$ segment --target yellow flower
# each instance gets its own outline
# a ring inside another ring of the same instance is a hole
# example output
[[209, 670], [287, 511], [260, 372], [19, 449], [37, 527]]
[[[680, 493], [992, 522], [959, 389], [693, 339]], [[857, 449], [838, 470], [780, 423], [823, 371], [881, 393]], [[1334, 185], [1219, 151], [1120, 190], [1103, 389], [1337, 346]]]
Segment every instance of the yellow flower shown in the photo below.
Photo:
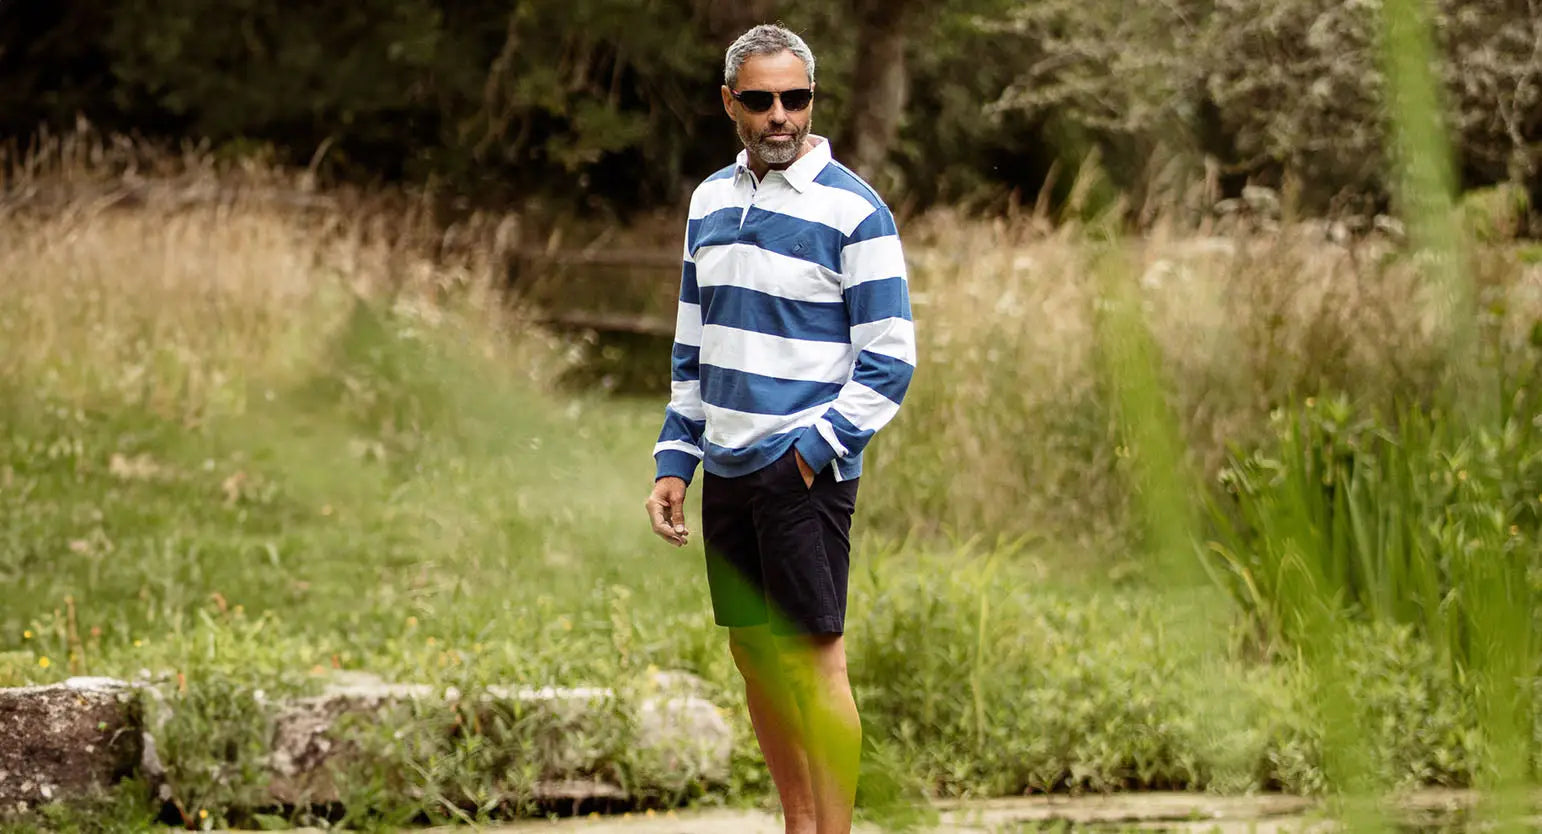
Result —
[[414, 616], [409, 616], [406, 620], [406, 624], [410, 627], [416, 627], [418, 624], [418, 619]]
[[133, 640], [133, 646], [137, 648], [143, 646], [143, 640], [139, 639]]
[[24, 630], [23, 635], [24, 639], [32, 639], [34, 635], [31, 630]]
[[199, 819], [203, 820], [208, 818], [208, 811], [205, 809], [200, 809], [199, 814]]
[[49, 658], [45, 656], [39, 658], [38, 663], [39, 667], [46, 669], [52, 664]]

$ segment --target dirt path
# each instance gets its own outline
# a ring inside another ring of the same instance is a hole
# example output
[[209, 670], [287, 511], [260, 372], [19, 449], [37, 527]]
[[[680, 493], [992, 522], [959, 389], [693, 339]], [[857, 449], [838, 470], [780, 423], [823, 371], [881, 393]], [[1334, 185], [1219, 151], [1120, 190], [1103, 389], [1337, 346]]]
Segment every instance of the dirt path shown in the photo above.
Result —
[[[1208, 797], [1203, 795], [1154, 793], [1091, 797], [1038, 797], [938, 805], [939, 825], [931, 830], [937, 834], [1005, 834], [1046, 822], [1065, 821], [1079, 825], [1114, 825], [1159, 826], [1163, 829], [1230, 833], [1302, 831], [1312, 827], [1312, 802], [1300, 798], [1275, 796], [1240, 798]], [[700, 812], [675, 812], [518, 823], [492, 830], [498, 834], [532, 834], [539, 831], [555, 834], [783, 834], [780, 819], [765, 812], [716, 810]], [[858, 826], [858, 834], [879, 834], [879, 827]]]
[[[1189, 793], [1134, 793], [1083, 797], [1058, 796], [943, 803], [935, 805], [939, 819], [937, 827], [920, 829], [935, 834], [1018, 834], [1025, 831], [1039, 831], [1044, 824], [1067, 822], [1076, 830], [1106, 831], [1129, 828], [1212, 834], [1315, 834], [1333, 830], [1332, 824], [1323, 821], [1313, 800], [1289, 796], [1220, 797]], [[534, 834], [541, 831], [551, 834], [783, 834], [782, 822], [770, 813], [744, 810], [711, 810], [703, 811], [675, 811], [512, 823], [481, 829], [462, 827], [431, 829], [420, 834]], [[1472, 806], [1474, 794], [1461, 791], [1424, 791], [1399, 797], [1389, 808], [1390, 813], [1409, 822], [1432, 821]], [[882, 828], [859, 825], [853, 834], [881, 834]]]

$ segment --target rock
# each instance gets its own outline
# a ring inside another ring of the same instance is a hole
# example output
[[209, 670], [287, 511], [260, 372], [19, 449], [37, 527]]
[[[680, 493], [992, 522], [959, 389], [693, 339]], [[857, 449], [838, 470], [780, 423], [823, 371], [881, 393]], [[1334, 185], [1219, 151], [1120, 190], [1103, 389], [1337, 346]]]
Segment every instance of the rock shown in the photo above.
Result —
[[138, 701], [132, 687], [120, 681], [101, 678], [73, 678], [57, 685], [0, 689], [0, 814], [25, 811], [48, 802], [90, 797], [110, 787], [139, 768], [143, 748]]
[[729, 776], [729, 765], [732, 749], [732, 731], [722, 711], [716, 704], [698, 696], [666, 694], [645, 698], [640, 705], [636, 732], [639, 751], [648, 755], [657, 768], [648, 768], [668, 777], [669, 784], [656, 786], [676, 790], [696, 779], [712, 784], [725, 784]]
[[[470, 701], [455, 687], [443, 691], [424, 685], [391, 683], [364, 673], [338, 674], [319, 696], [274, 703], [258, 691], [252, 697], [273, 715], [268, 794], [274, 802], [293, 806], [346, 801], [336, 775], [357, 766], [405, 790], [412, 784], [402, 749], [445, 753], [472, 734], [505, 758], [493, 765], [524, 780], [508, 786], [508, 796], [547, 802], [621, 801], [651, 794], [676, 792], [694, 783], [726, 784], [732, 744], [731, 729], [720, 709], [707, 698], [708, 685], [684, 673], [656, 673], [619, 697], [613, 689], [594, 687], [486, 688]], [[98, 678], [76, 678], [59, 685], [0, 690], [0, 815], [26, 811], [46, 802], [87, 798], [136, 773], [146, 779], [161, 802], [176, 799], [175, 762], [162, 763], [153, 742], [177, 705], [154, 687]]]
[[[290, 805], [344, 801], [336, 775], [353, 767], [371, 765], [368, 742], [344, 727], [397, 726], [396, 737], [445, 729], [445, 739], [427, 739], [427, 743], [448, 743], [466, 720], [493, 745], [509, 748], [518, 755], [507, 766], [539, 775], [525, 795], [543, 801], [627, 798], [629, 791], [617, 783], [619, 758], [627, 758], [630, 791], [635, 795], [654, 791], [675, 792], [692, 782], [727, 783], [732, 745], [731, 728], [719, 708], [703, 696], [707, 685], [695, 676], [677, 673], [654, 673], [637, 692], [635, 715], [623, 716], [615, 690], [597, 687], [485, 687], [472, 705], [453, 687], [443, 692], [424, 685], [390, 683], [370, 674], [348, 673], [337, 676], [321, 695], [281, 704], [275, 720], [271, 755], [269, 793], [278, 802]], [[607, 725], [615, 730], [599, 734], [592, 731]], [[620, 747], [627, 739], [626, 727], [631, 727], [630, 746]]]

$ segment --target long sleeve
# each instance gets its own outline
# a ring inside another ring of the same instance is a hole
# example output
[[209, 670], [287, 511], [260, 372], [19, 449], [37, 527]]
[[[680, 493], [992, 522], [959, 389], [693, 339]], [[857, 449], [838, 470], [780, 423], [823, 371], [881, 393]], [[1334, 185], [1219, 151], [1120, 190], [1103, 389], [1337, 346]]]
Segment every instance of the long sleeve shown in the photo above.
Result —
[[704, 453], [705, 412], [701, 398], [699, 364], [702, 327], [700, 296], [692, 250], [693, 239], [700, 221], [691, 221], [687, 228], [675, 336], [672, 352], [671, 397], [654, 453], [656, 464], [656, 479], [671, 476], [690, 482]]
[[850, 324], [850, 342], [855, 359], [851, 379], [844, 385], [831, 406], [794, 444], [803, 458], [817, 472], [838, 458], [843, 459], [860, 454], [873, 435], [896, 415], [913, 375], [916, 362], [916, 350], [905, 263], [895, 223], [889, 208], [879, 205], [843, 242], [841, 253], [842, 289]]

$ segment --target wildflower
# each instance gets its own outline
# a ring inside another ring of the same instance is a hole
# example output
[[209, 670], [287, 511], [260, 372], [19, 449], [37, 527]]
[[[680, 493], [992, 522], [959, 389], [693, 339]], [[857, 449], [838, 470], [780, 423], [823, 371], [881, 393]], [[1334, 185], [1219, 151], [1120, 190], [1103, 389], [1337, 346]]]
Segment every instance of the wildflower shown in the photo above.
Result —
[[418, 624], [418, 619], [414, 616], [409, 616], [406, 620], [406, 624], [410, 627], [416, 627]]
[[206, 820], [208, 817], [208, 813], [207, 809], [199, 809], [199, 816], [200, 820]]
[[29, 640], [33, 638], [33, 633], [30, 629], [28, 630], [24, 630], [23, 635], [24, 639], [28, 639]]
[[143, 639], [135, 639], [133, 642], [133, 646], [136, 648], [143, 647]]
[[50, 667], [51, 663], [50, 659], [46, 656], [44, 656], [39, 658], [38, 663], [39, 667], [46, 669]]

